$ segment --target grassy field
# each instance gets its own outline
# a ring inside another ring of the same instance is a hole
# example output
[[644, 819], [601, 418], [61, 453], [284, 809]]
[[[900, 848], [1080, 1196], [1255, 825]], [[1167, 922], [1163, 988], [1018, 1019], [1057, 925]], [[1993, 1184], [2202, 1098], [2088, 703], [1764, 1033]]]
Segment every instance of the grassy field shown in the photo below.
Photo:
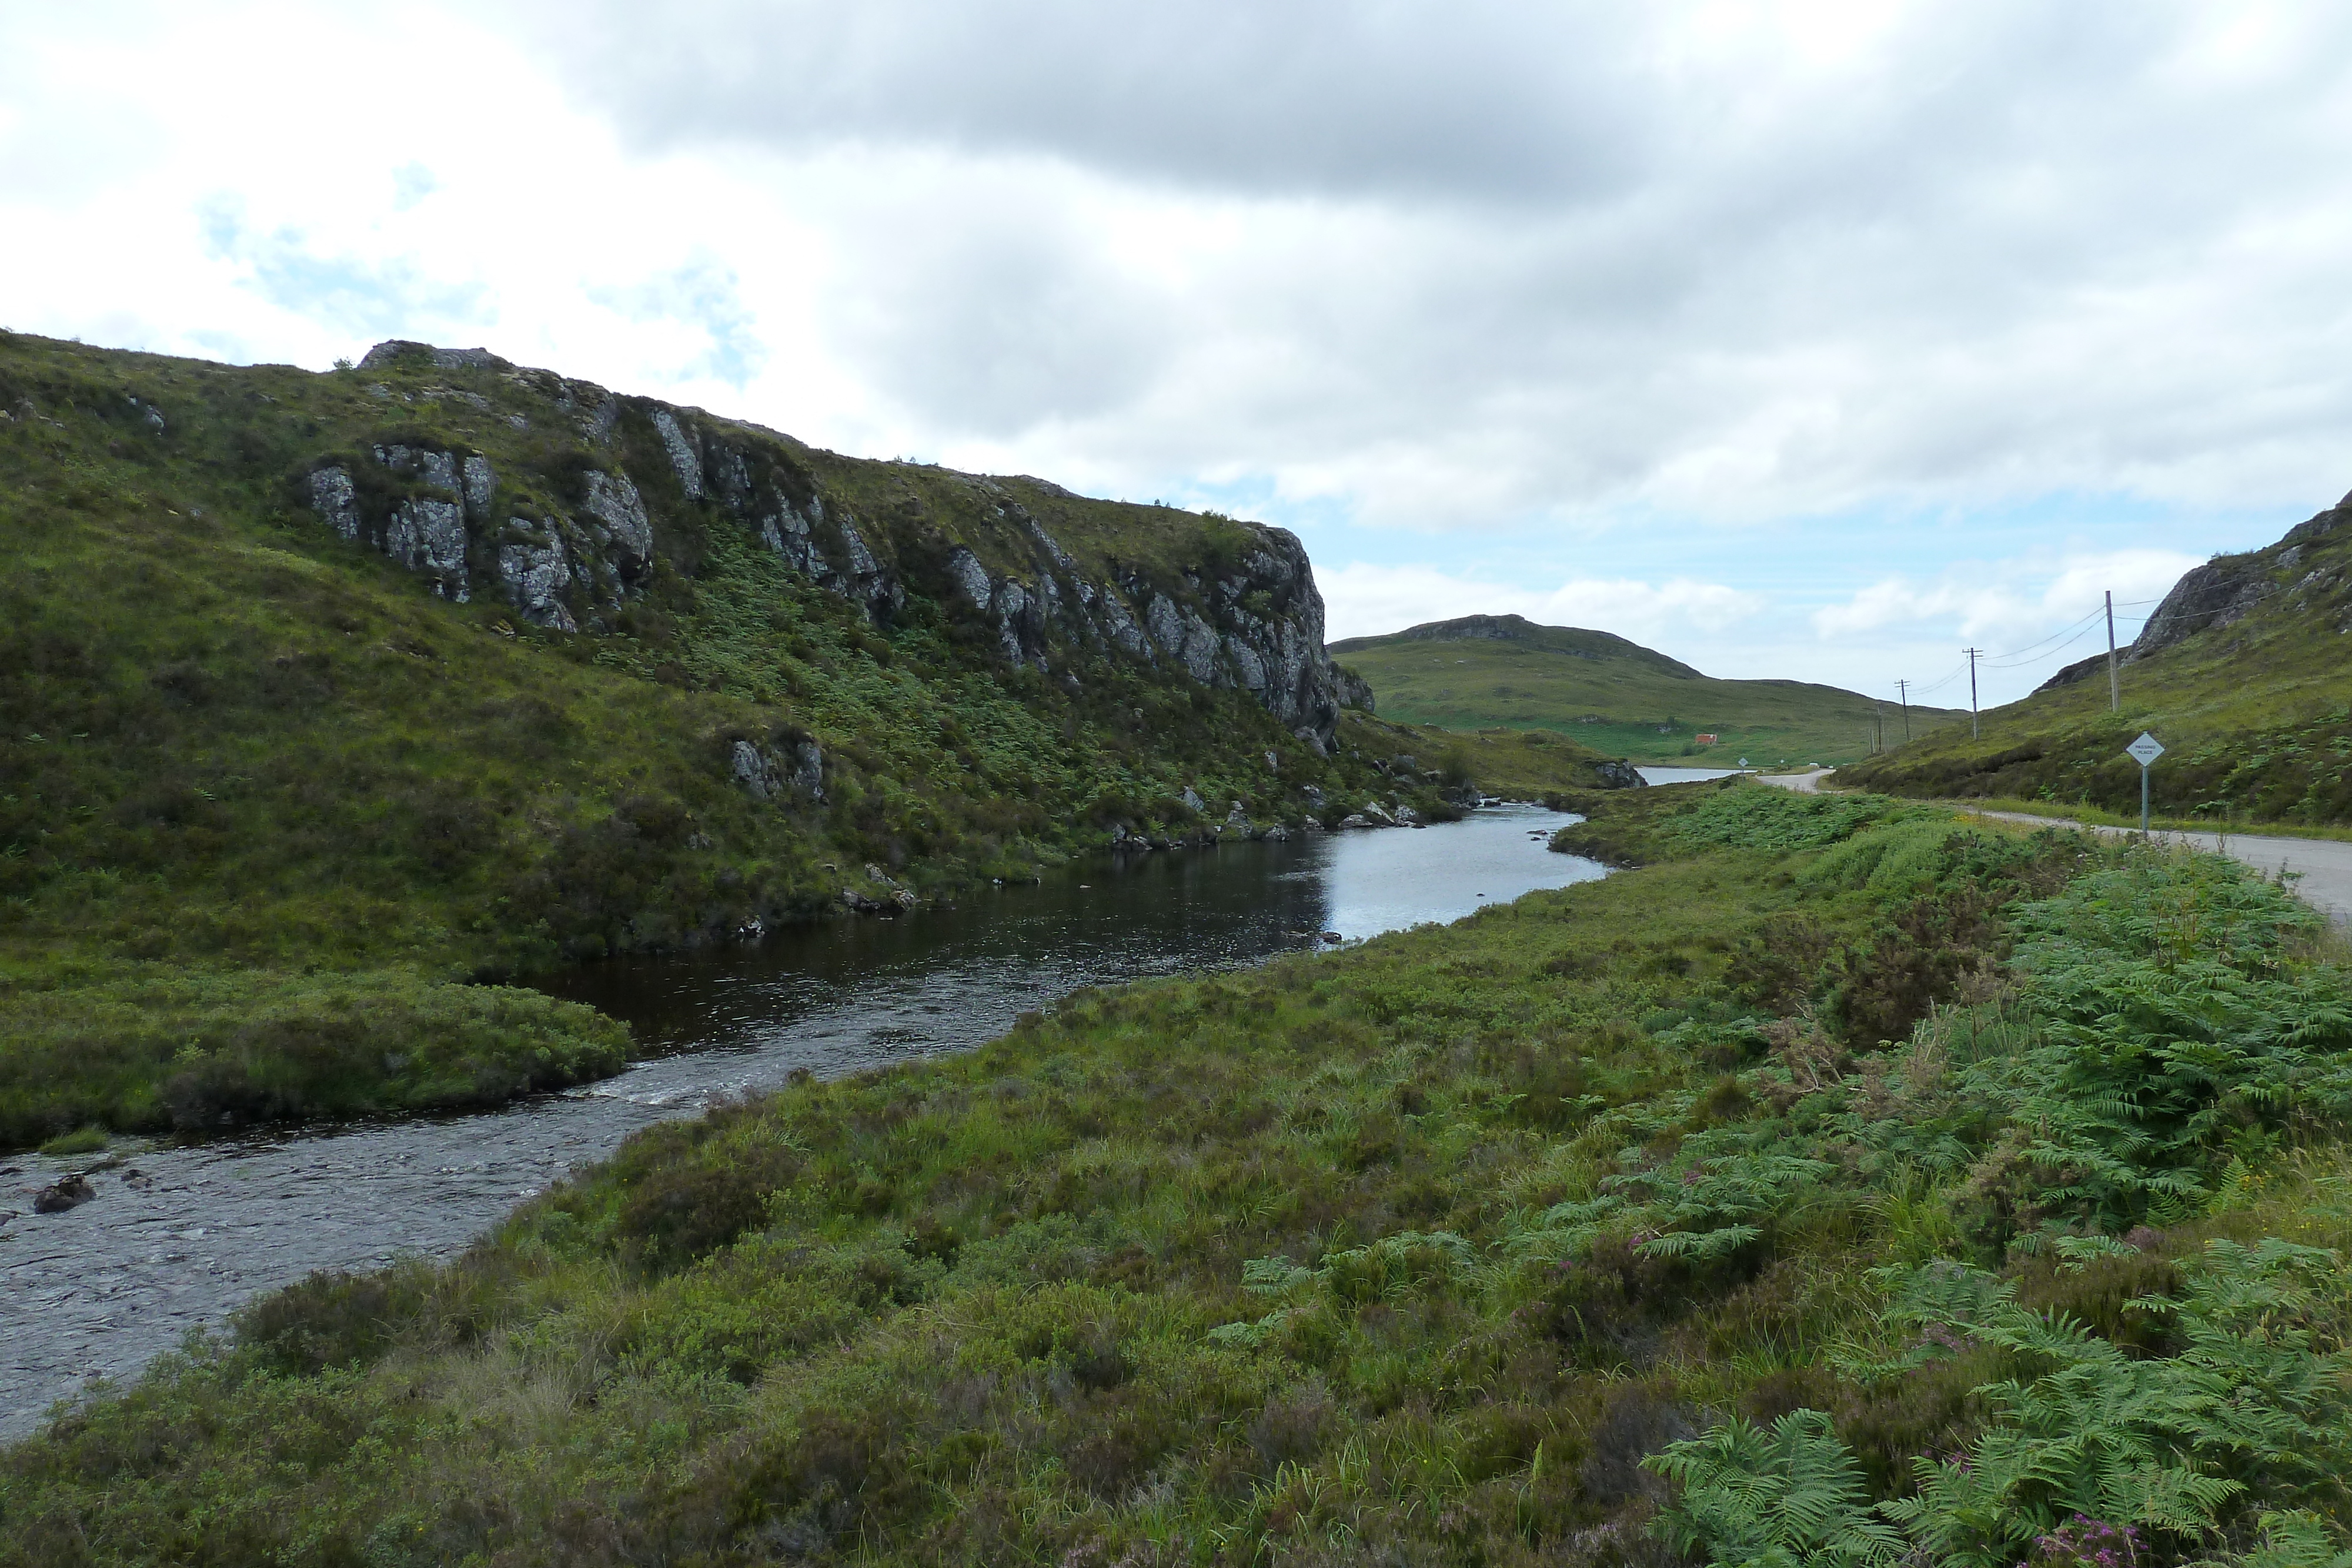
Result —
[[0, 1456], [0, 1563], [1347, 1563], [2336, 1564], [2347, 1539], [2352, 1212], [2352, 990], [2326, 931], [2282, 892], [2223, 861], [1997, 830], [1879, 797], [1801, 798], [1749, 783], [1603, 795], [1563, 843], [1646, 867], [1337, 953], [1070, 998], [972, 1055], [785, 1090], [652, 1131], [527, 1206], [457, 1262], [317, 1279], [253, 1305], [236, 1325]]
[[2352, 823], [2352, 661], [2342, 629], [2352, 622], [2352, 529], [2323, 528], [2309, 536], [2213, 562], [2244, 592], [2242, 605], [2189, 621], [2192, 635], [2122, 667], [2120, 711], [2113, 710], [2104, 673], [1986, 712], [1978, 740], [1963, 726], [1842, 769], [1840, 782], [1915, 795], [2020, 799], [2066, 808], [2093, 807], [2137, 822], [2141, 773], [2123, 750], [2145, 729], [2168, 748], [2149, 773], [2152, 805], [2159, 815], [2204, 826], [2271, 824], [2284, 828]]
[[[1001, 553], [1010, 524], [977, 515], [975, 481], [918, 465], [859, 464], [765, 436], [871, 520], [872, 544], [904, 570], [906, 600], [886, 626], [677, 491], [644, 407], [633, 404], [598, 445], [540, 381], [428, 368], [314, 375], [284, 367], [232, 368], [0, 335], [0, 1149], [38, 1143], [82, 1125], [193, 1130], [262, 1119], [468, 1104], [612, 1071], [628, 1046], [619, 1025], [497, 981], [620, 949], [688, 946], [842, 910], [844, 889], [890, 908], [1092, 851], [1116, 825], [1176, 838], [1224, 820], [1234, 800], [1257, 822], [1340, 814], [1375, 794], [1442, 815], [1441, 783], [1385, 767], [1394, 752], [1435, 755], [1442, 738], [1360, 726], [1336, 757], [1320, 757], [1250, 697], [1095, 650], [1045, 673], [1013, 666], [971, 605], [938, 591], [937, 559], [954, 541]], [[654, 549], [642, 582], [593, 632], [544, 631], [486, 592], [461, 605], [323, 525], [295, 492], [317, 454], [362, 452], [386, 434], [487, 452], [507, 509], [548, 508], [581, 463], [626, 455], [646, 482]], [[1091, 570], [1181, 582], [1256, 548], [1255, 524], [1077, 498], [1034, 481], [1005, 481]], [[736, 743], [822, 748], [823, 790], [753, 798], [730, 770]], [[1512, 760], [1564, 786], [1593, 782], [1592, 753], [1564, 747]]]
[[[1903, 738], [1901, 709], [1842, 689], [1791, 681], [1714, 679], [1646, 649], [1603, 633], [1533, 625], [1516, 617], [1479, 618], [1482, 628], [1508, 634], [1444, 635], [1452, 622], [1385, 637], [1352, 639], [1331, 645], [1334, 656], [1370, 683], [1382, 716], [1463, 731], [1496, 727], [1558, 732], [1604, 753], [1651, 764], [1711, 764], [1746, 756], [1755, 764], [1842, 763], [1869, 755], [1875, 721], [1891, 746]], [[1909, 723], [1921, 735], [1962, 716], [1948, 710], [1913, 708]], [[1719, 741], [1703, 747], [1695, 737], [1711, 732]]]

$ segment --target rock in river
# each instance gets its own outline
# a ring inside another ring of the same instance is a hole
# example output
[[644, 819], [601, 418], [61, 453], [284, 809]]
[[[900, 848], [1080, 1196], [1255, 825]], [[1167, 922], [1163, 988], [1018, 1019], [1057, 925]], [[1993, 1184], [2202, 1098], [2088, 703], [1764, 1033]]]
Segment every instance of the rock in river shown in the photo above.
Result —
[[94, 1198], [98, 1194], [84, 1176], [79, 1173], [71, 1173], [35, 1194], [32, 1209], [37, 1214], [52, 1214], [65, 1212]]

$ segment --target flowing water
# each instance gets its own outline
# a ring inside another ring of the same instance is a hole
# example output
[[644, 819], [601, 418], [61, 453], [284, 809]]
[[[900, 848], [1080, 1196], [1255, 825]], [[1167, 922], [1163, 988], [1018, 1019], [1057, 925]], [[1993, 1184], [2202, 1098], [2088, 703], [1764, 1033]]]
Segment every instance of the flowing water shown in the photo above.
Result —
[[1646, 784], [1653, 786], [1710, 780], [1726, 777], [1747, 769], [1657, 766], [1641, 766], [1635, 769]]
[[1078, 988], [1176, 971], [1250, 964], [1279, 952], [1463, 916], [1483, 904], [1603, 875], [1597, 862], [1548, 852], [1543, 839], [1566, 819], [1533, 807], [1496, 807], [1453, 824], [1091, 861], [1032, 885], [989, 890], [948, 911], [793, 927], [759, 944], [681, 956], [613, 960], [539, 982], [628, 1021], [651, 1058], [601, 1083], [530, 1099], [496, 1113], [370, 1123], [147, 1149], [90, 1176], [100, 1197], [61, 1216], [31, 1216], [28, 1193], [83, 1162], [0, 1156], [0, 1437], [28, 1433], [47, 1406], [95, 1377], [128, 1377], [194, 1327], [217, 1325], [241, 1301], [322, 1268], [370, 1269], [403, 1255], [450, 1256], [522, 1199], [654, 1121], [694, 1113], [719, 1096], [778, 1084], [799, 1067], [824, 1076], [968, 1048], [1004, 1031], [1018, 1015]]

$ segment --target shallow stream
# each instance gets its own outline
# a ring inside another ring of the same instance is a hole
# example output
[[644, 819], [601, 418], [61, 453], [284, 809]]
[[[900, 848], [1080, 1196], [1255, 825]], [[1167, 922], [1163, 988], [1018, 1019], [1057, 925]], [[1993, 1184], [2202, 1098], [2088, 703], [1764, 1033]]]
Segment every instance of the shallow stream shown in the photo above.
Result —
[[948, 911], [790, 928], [760, 944], [684, 956], [613, 960], [540, 982], [628, 1021], [651, 1058], [601, 1083], [530, 1099], [492, 1113], [379, 1122], [145, 1149], [91, 1178], [100, 1197], [61, 1216], [30, 1215], [29, 1193], [87, 1161], [0, 1156], [0, 1437], [27, 1434], [47, 1406], [97, 1377], [128, 1377], [196, 1326], [216, 1326], [242, 1301], [322, 1268], [368, 1269], [405, 1254], [446, 1257], [575, 1165], [608, 1156], [628, 1134], [660, 1119], [693, 1114], [718, 1096], [779, 1084], [797, 1067], [825, 1076], [971, 1047], [1003, 1032], [1018, 1015], [1083, 986], [1255, 962], [1279, 952], [1460, 917], [1484, 904], [1603, 875], [1596, 862], [1547, 852], [1544, 839], [1566, 819], [1535, 807], [1484, 809], [1461, 823], [1090, 861], [1033, 885], [989, 890]]

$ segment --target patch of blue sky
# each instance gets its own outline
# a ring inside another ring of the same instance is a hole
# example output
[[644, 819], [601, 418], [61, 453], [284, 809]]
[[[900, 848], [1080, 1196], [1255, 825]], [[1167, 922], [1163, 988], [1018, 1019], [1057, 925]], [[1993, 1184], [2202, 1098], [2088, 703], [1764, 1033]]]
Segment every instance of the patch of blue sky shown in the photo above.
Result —
[[1278, 524], [1299, 533], [1318, 563], [1433, 567], [1457, 577], [1518, 590], [1580, 578], [1660, 580], [1688, 577], [1762, 594], [1790, 609], [1842, 601], [1862, 586], [1896, 576], [1920, 580], [1994, 569], [2031, 578], [2041, 565], [2054, 576], [2064, 556], [2151, 549], [2206, 556], [2270, 544], [2313, 508], [2194, 507], [2123, 492], [2062, 491], [1978, 503], [1890, 502], [1764, 522], [1725, 523], [1631, 507], [1565, 522], [1551, 517], [1503, 520], [1477, 528], [1443, 530], [1364, 525], [1344, 497], [1286, 499], [1270, 478], [1257, 476], [1213, 484], [1171, 482], [1167, 491], [1194, 508], [1208, 507]]
[[313, 252], [303, 231], [288, 225], [264, 233], [247, 225], [242, 204], [232, 198], [215, 198], [200, 205], [197, 215], [207, 255], [243, 266], [247, 274], [242, 281], [273, 305], [336, 329], [367, 337], [425, 336], [436, 325], [480, 323], [486, 291], [480, 285], [432, 280], [404, 258], [377, 264]]
[[412, 162], [394, 171], [392, 175], [394, 209], [398, 212], [405, 212], [413, 209], [440, 187], [438, 179], [429, 168], [420, 162]]
[[756, 316], [742, 300], [738, 272], [709, 256], [698, 256], [678, 269], [626, 287], [590, 289], [589, 298], [634, 322], [678, 321], [699, 329], [709, 345], [702, 354], [677, 368], [678, 381], [714, 380], [741, 390], [764, 368], [769, 353], [760, 336]]

